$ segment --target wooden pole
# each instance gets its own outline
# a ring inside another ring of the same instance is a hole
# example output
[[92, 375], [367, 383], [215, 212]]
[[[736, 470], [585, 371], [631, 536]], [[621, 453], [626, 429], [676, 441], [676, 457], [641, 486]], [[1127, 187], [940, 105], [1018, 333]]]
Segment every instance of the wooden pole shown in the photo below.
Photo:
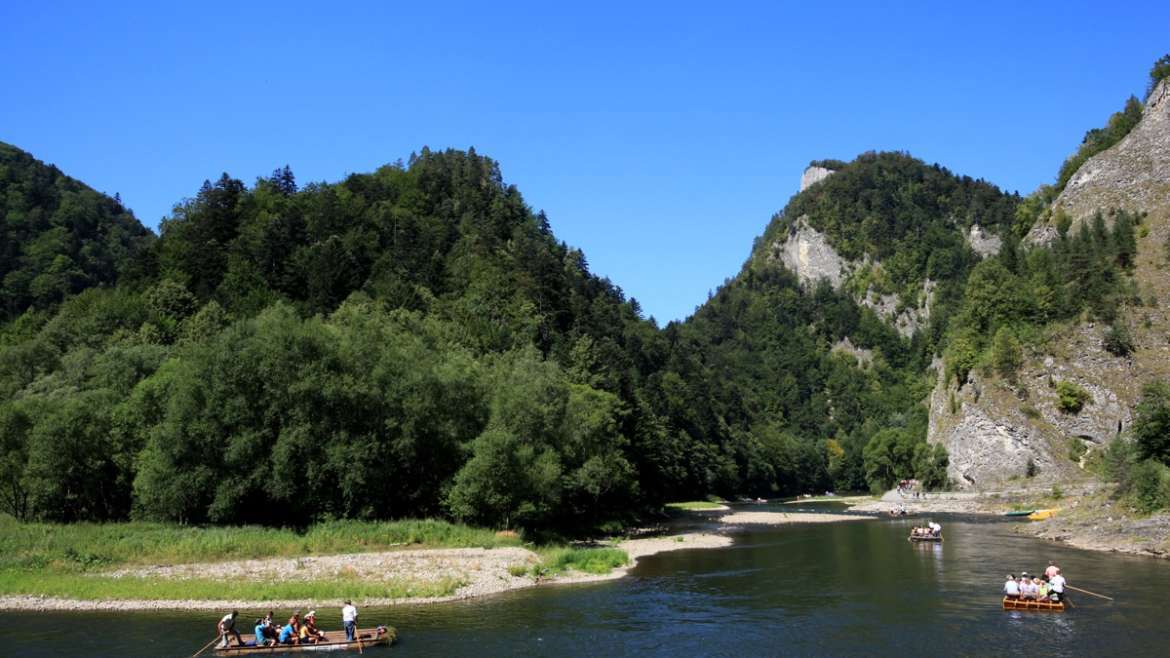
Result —
[[1112, 601], [1116, 600], [1111, 597], [1093, 592], [1072, 586], [1066, 584], [1065, 587], [1076, 591]]
[[221, 639], [223, 635], [220, 635], [215, 638], [209, 642], [202, 648], [191, 657], [196, 658], [201, 654], [215, 642]]
[[361, 637], [360, 636], [360, 629], [356, 625], [356, 619], [355, 622], [355, 638], [357, 639], [359, 648], [359, 654], [364, 654]]

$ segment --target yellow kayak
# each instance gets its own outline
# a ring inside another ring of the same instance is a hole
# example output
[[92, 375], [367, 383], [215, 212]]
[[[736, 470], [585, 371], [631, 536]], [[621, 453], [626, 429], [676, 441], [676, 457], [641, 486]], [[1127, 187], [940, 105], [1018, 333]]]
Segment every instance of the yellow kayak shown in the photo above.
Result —
[[1045, 509], [1043, 510], [1037, 510], [1028, 515], [1028, 520], [1036, 521], [1045, 520], [1052, 517], [1057, 513], [1058, 509]]

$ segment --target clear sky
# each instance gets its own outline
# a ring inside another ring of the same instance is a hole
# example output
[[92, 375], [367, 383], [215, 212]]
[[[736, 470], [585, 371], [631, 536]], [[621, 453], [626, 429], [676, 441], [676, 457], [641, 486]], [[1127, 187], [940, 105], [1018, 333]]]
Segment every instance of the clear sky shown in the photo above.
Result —
[[1141, 94], [1151, 62], [1170, 48], [1170, 2], [1094, 3], [973, 2], [959, 3], [816, 2], [588, 3], [324, 3], [60, 3], [0, 1], [0, 141], [12, 143], [106, 193], [118, 192], [144, 223], [154, 228], [176, 202], [224, 171], [249, 182], [289, 163], [300, 181], [332, 181], [397, 160], [420, 148], [471, 147], [500, 161], [507, 181], [517, 185], [533, 208], [546, 210], [557, 237], [584, 250], [593, 271], [609, 277], [661, 321], [683, 318], [726, 278], [736, 274], [770, 217], [796, 192], [802, 168], [813, 158], [849, 159], [866, 150], [899, 150], [1025, 194], [1053, 178], [1061, 161], [1133, 93]]

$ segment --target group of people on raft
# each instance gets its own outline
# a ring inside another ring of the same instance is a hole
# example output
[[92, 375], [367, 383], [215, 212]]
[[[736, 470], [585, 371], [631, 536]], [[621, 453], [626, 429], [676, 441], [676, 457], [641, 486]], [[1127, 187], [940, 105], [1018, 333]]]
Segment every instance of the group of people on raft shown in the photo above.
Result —
[[1008, 599], [1046, 601], [1059, 602], [1064, 600], [1067, 583], [1059, 567], [1052, 560], [1041, 576], [1030, 577], [1027, 572], [1022, 572], [1018, 580], [1013, 574], [1009, 574], [1003, 587], [1004, 595]]
[[913, 527], [911, 533], [911, 538], [928, 538], [932, 539], [937, 538], [941, 538], [942, 529], [941, 525], [933, 521], [929, 521], [926, 527]]
[[[254, 640], [244, 641], [236, 627], [236, 619], [239, 613], [234, 609], [217, 623], [217, 631], [222, 637], [220, 648], [230, 647], [233, 637], [237, 646], [253, 646], [257, 647], [302, 644], [313, 644], [330, 641], [325, 633], [317, 627], [316, 610], [311, 610], [302, 618], [299, 610], [293, 613], [285, 625], [274, 624], [272, 610], [264, 618], [257, 618], [254, 623]], [[358, 612], [350, 600], [346, 600], [341, 612], [346, 640], [352, 642], [355, 637]]]

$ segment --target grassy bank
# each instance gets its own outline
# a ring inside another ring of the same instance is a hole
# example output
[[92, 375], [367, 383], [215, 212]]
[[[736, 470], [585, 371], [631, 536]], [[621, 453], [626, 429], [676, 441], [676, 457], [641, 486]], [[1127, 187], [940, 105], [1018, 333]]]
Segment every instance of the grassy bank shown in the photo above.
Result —
[[405, 546], [424, 547], [491, 547], [521, 545], [521, 539], [513, 534], [498, 535], [494, 531], [434, 520], [408, 520], [388, 522], [336, 521], [316, 525], [303, 532], [252, 526], [207, 528], [148, 523], [68, 524], [23, 523], [6, 516], [0, 518], [0, 572], [15, 569], [48, 570], [58, 572], [91, 571], [126, 565], [168, 564], [377, 551]]
[[613, 569], [623, 567], [629, 564], [629, 557], [625, 550], [609, 547], [592, 547], [584, 548], [562, 547], [549, 547], [536, 550], [540, 558], [540, 563], [528, 569], [530, 575], [543, 577], [561, 575], [570, 571], [599, 575], [610, 573]]
[[452, 594], [465, 583], [457, 579], [446, 578], [435, 581], [411, 580], [374, 581], [342, 578], [323, 580], [287, 581], [237, 581], [225, 579], [177, 579], [124, 577], [118, 578], [84, 574], [0, 571], [0, 594], [38, 596], [86, 600], [243, 600], [256, 602], [294, 600], [444, 597]]
[[690, 511], [699, 511], [718, 510], [727, 509], [726, 505], [717, 502], [707, 501], [688, 501], [680, 502], [668, 503], [664, 506], [668, 509]]
[[[254, 559], [337, 555], [414, 548], [495, 548], [522, 545], [521, 536], [434, 520], [409, 520], [390, 522], [341, 521], [315, 525], [303, 532], [259, 527], [219, 527], [203, 528], [147, 523], [73, 524], [21, 523], [9, 517], [0, 517], [0, 595], [57, 597], [84, 600], [246, 600], [255, 602], [304, 599], [448, 597], [468, 582], [460, 578], [421, 573], [418, 578], [389, 579], [340, 575], [306, 579], [174, 578], [159, 576], [110, 576], [112, 570], [148, 566], [225, 562]], [[571, 571], [601, 575], [630, 562], [626, 552], [612, 547], [576, 548], [561, 545], [529, 546], [540, 559], [512, 575], [555, 576]]]

